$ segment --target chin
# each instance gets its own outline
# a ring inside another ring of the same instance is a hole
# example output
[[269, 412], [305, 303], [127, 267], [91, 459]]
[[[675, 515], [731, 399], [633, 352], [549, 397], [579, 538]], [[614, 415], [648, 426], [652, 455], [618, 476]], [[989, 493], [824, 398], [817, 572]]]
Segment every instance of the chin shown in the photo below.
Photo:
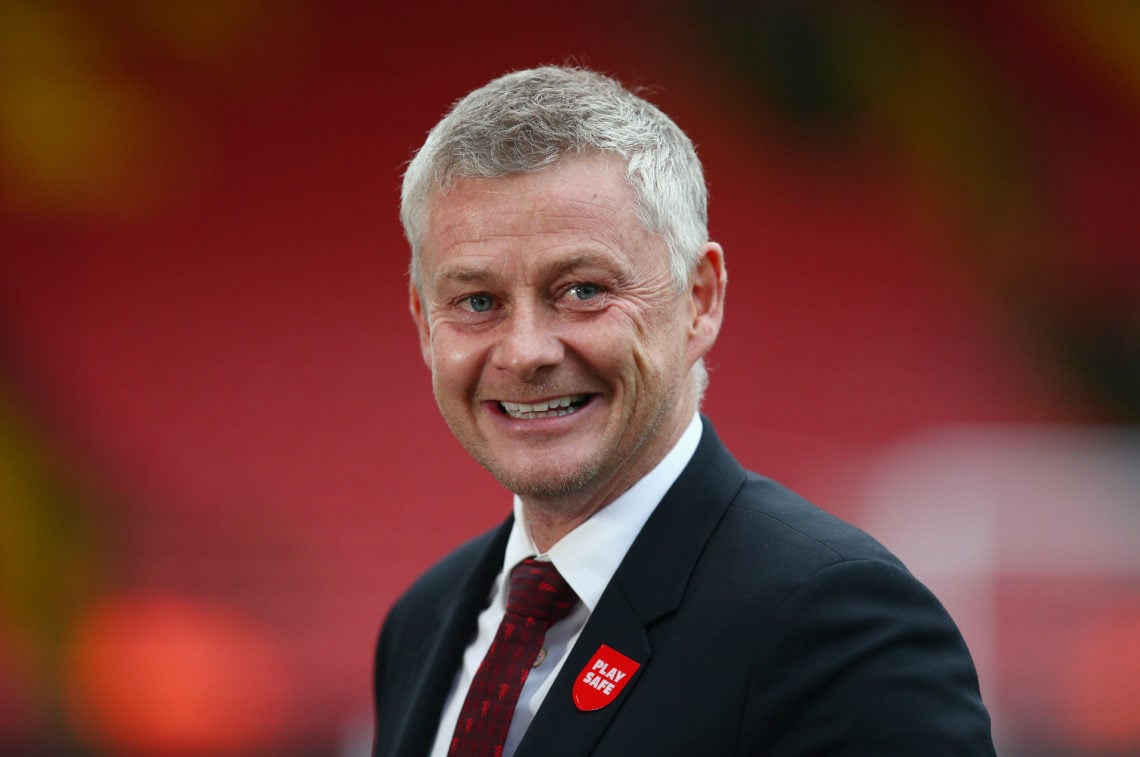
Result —
[[594, 480], [597, 472], [592, 466], [571, 471], [563, 470], [529, 471], [506, 470], [499, 466], [491, 463], [484, 465], [504, 487], [526, 500], [556, 500], [578, 495], [586, 491]]

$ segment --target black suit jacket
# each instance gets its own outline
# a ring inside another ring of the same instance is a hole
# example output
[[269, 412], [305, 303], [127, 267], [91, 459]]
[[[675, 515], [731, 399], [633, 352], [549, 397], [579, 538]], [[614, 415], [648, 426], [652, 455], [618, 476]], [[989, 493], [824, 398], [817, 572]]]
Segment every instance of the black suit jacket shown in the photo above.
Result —
[[[960, 634], [938, 601], [886, 550], [863, 532], [825, 513], [773, 482], [742, 469], [723, 447], [707, 420], [696, 454], [640, 532], [600, 600], [518, 748], [517, 757], [687, 755], [993, 755], [988, 716], [980, 698], [975, 670]], [[427, 572], [392, 608], [381, 634], [375, 666], [376, 735], [374, 753], [379, 757], [420, 757], [430, 749], [445, 698], [501, 563], [511, 522], [464, 545]], [[578, 711], [571, 698], [573, 683], [603, 643], [642, 664], [613, 702], [595, 712]]]

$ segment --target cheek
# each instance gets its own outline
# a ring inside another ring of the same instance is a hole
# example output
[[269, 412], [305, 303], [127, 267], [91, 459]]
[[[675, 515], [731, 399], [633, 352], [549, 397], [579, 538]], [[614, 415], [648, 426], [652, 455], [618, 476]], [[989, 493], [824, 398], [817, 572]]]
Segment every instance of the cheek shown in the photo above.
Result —
[[631, 320], [631, 339], [642, 360], [654, 364], [663, 364], [675, 360], [678, 355], [683, 354], [687, 337], [686, 321], [680, 309], [674, 303], [663, 303], [657, 307], [642, 314], [639, 318]]
[[577, 354], [587, 361], [590, 370], [612, 382], [625, 386], [627, 391], [640, 391], [634, 388], [654, 380], [662, 371], [662, 363], [672, 357], [666, 354], [666, 343], [659, 330], [641, 319], [628, 318], [623, 315], [613, 319], [604, 325], [596, 323], [566, 341]]
[[673, 302], [644, 302], [640, 307], [612, 310], [604, 320], [593, 321], [575, 340], [600, 364], [616, 366], [633, 364], [638, 372], [647, 367], [661, 364], [674, 359], [678, 349], [683, 350], [684, 319], [678, 317], [678, 310]]
[[445, 329], [440, 329], [433, 332], [430, 343], [433, 380], [437, 387], [448, 387], [455, 389], [476, 380], [481, 372], [487, 348], [479, 339], [461, 338]]
[[689, 362], [686, 355], [686, 341], [684, 328], [671, 320], [668, 313], [662, 313], [660, 322], [649, 325], [647, 329], [639, 335], [639, 340], [633, 357], [637, 379], [642, 384], [642, 391], [655, 395], [663, 392], [670, 393], [675, 390], [686, 374]]

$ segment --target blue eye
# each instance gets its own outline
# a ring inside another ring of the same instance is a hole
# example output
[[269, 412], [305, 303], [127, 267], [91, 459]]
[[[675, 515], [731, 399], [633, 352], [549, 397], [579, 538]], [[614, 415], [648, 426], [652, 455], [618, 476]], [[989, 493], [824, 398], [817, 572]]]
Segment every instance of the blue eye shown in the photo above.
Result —
[[486, 312], [492, 309], [494, 305], [494, 300], [489, 294], [475, 294], [465, 298], [465, 302], [473, 312]]
[[577, 300], [588, 300], [593, 298], [602, 293], [602, 287], [598, 285], [590, 283], [583, 283], [572, 286], [567, 292]]

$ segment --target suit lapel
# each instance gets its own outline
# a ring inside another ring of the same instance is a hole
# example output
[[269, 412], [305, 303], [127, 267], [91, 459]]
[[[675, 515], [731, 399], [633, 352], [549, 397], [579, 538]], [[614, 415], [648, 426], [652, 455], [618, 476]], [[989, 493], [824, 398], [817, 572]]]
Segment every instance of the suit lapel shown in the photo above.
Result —
[[393, 755], [419, 755], [428, 754], [438, 729], [441, 711], [461, 662], [463, 653], [475, 633], [478, 614], [485, 608], [492, 581], [501, 569], [504, 551], [513, 520], [509, 518], [504, 524], [490, 534], [486, 545], [477, 556], [466, 579], [458, 582], [437, 604], [437, 632], [426, 637], [414, 654], [424, 665], [421, 675], [409, 695], [408, 716], [401, 733], [394, 743]]
[[[744, 482], [745, 473], [720, 442], [707, 419], [703, 419], [704, 425], [701, 441], [693, 457], [645, 525], [611, 580], [518, 748], [516, 757], [580, 756], [591, 753], [607, 727], [620, 712], [623, 702], [633, 694], [642, 673], [651, 663], [653, 651], [648, 629], [678, 608], [700, 554], [733, 497]], [[575, 682], [603, 643], [641, 664], [639, 670], [613, 702], [596, 711], [582, 712], [574, 706], [571, 693]]]
[[650, 659], [652, 652], [644, 625], [622, 594], [607, 589], [567, 659], [515, 753], [516, 757], [541, 757], [578, 756], [588, 754], [618, 711], [623, 701], [637, 683], [637, 677], [632, 678], [617, 700], [596, 711], [582, 713], [573, 705], [571, 690], [583, 667], [590, 662], [601, 644], [606, 644], [643, 665]]

